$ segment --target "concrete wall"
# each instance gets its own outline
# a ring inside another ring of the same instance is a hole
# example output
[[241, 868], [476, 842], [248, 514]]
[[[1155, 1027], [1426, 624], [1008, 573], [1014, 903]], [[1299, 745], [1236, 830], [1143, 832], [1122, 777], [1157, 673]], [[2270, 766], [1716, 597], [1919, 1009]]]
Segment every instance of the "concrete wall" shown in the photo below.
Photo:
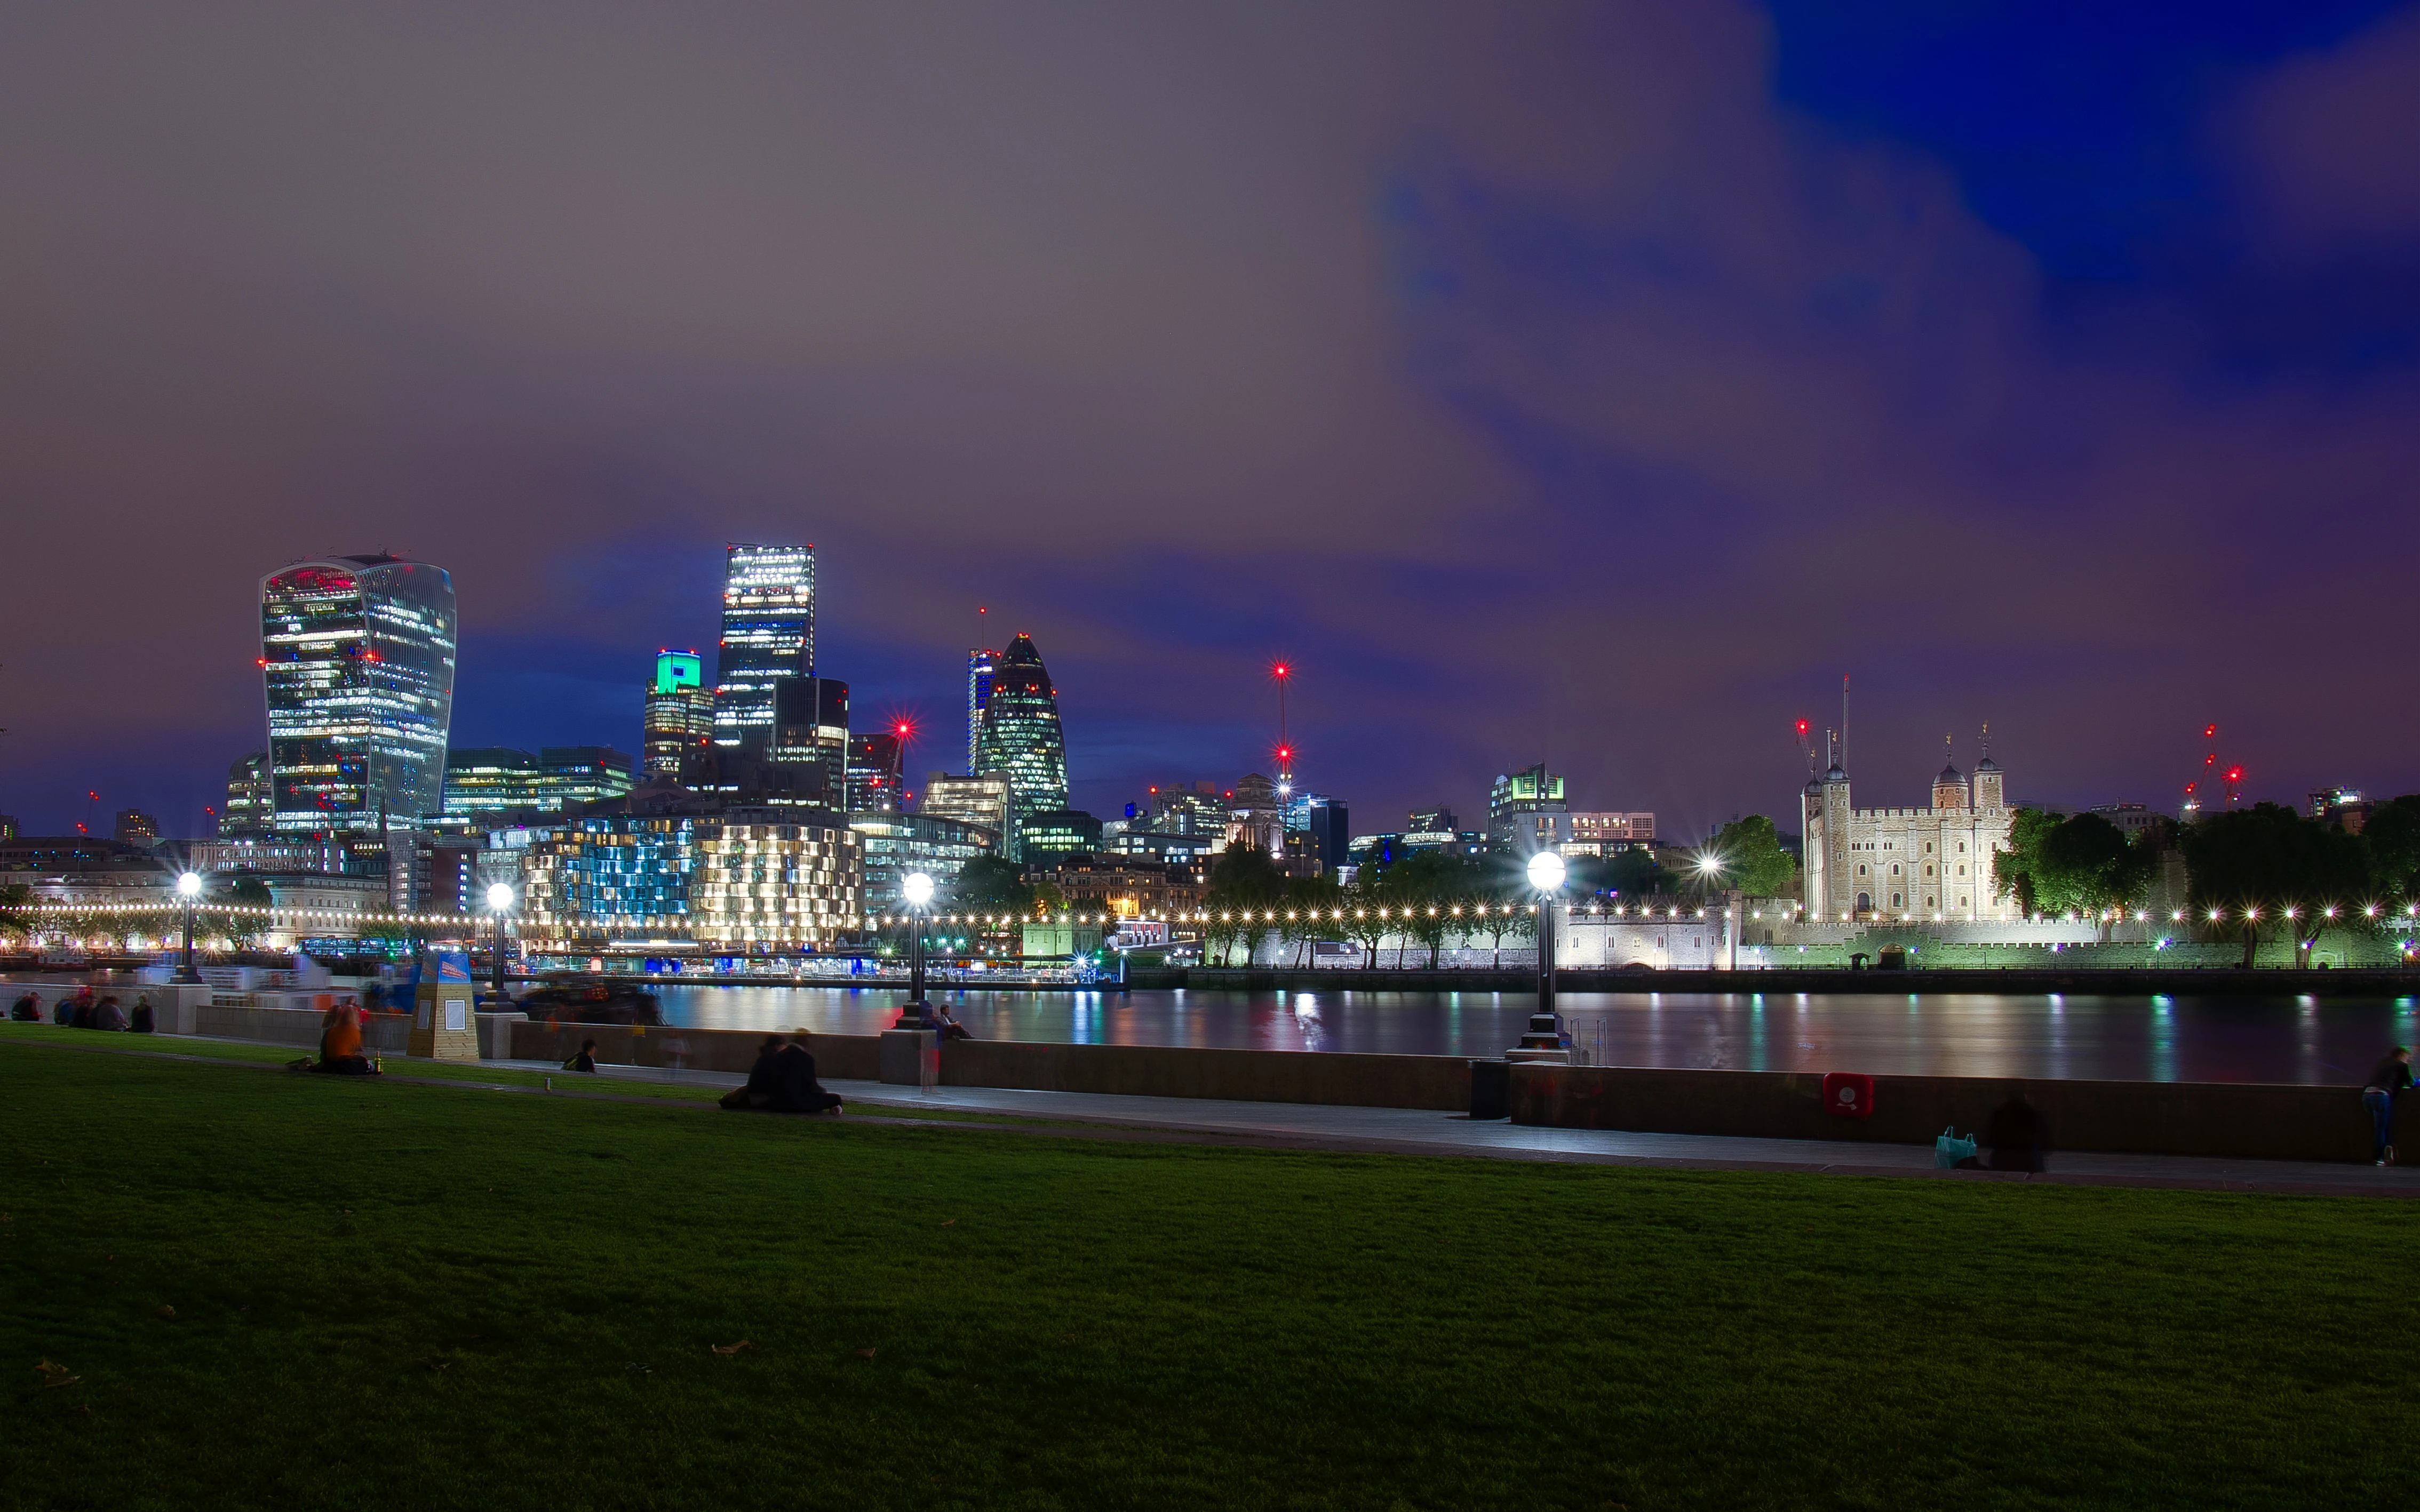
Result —
[[1512, 1071], [1512, 1122], [1544, 1126], [1874, 1143], [1928, 1144], [1947, 1126], [1967, 1136], [1985, 1129], [1992, 1110], [2019, 1091], [2046, 1118], [2053, 1149], [2332, 1162], [2366, 1162], [2371, 1149], [2370, 1125], [2356, 1088], [1877, 1076], [1871, 1119], [1843, 1119], [1823, 1111], [1818, 1074], [1523, 1065]]

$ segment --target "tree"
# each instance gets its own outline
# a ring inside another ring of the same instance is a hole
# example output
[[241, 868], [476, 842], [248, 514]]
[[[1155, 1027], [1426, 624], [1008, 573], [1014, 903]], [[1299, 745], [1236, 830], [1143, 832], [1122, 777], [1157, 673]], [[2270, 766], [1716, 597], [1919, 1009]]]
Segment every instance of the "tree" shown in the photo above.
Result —
[[[1297, 942], [1296, 965], [1303, 964], [1303, 954], [1322, 935], [1321, 923], [1342, 905], [1343, 891], [1330, 876], [1291, 878], [1284, 898], [1284, 934]], [[1334, 927], [1341, 933], [1341, 922]]]
[[[230, 901], [237, 908], [248, 910], [267, 910], [273, 905], [273, 892], [264, 881], [254, 875], [239, 875], [230, 887]], [[250, 948], [267, 928], [268, 918], [265, 914], [236, 913], [228, 916], [225, 933], [240, 948]]]
[[2254, 964], [2259, 928], [2264, 921], [2286, 925], [2295, 944], [2295, 965], [2306, 965], [2310, 949], [2324, 930], [2338, 918], [2359, 918], [2371, 886], [2370, 851], [2358, 838], [2271, 802], [2208, 817], [2186, 829], [2182, 837], [2192, 904], [2198, 916], [2214, 910], [2233, 918], [2242, 933], [2244, 967]]
[[995, 856], [978, 856], [968, 860], [945, 891], [953, 910], [965, 913], [999, 913], [1024, 915], [1033, 912], [1035, 891], [1024, 882], [1021, 871], [1015, 863]]
[[1260, 937], [1276, 927], [1276, 919], [1261, 919], [1260, 914], [1280, 915], [1284, 908], [1290, 881], [1270, 856], [1254, 845], [1233, 845], [1220, 852], [1213, 865], [1204, 905], [1211, 917], [1208, 937], [1219, 943], [1222, 954], [1239, 940], [1248, 947], [1248, 965]]
[[1776, 827], [1768, 816], [1755, 813], [1724, 825], [1707, 847], [1708, 857], [1714, 863], [1709, 878], [1753, 897], [1783, 897], [1796, 894], [1798, 880], [1798, 861], [1782, 846]]
[[2376, 806], [2362, 827], [2361, 838], [2370, 856], [2373, 879], [2378, 888], [2393, 902], [2406, 902], [2420, 894], [2420, 795], [2407, 795]]
[[23, 884], [0, 885], [0, 931], [15, 933], [22, 933], [30, 931], [33, 916], [33, 893], [30, 887]]
[[1403, 935], [1429, 948], [1431, 970], [1436, 968], [1443, 940], [1454, 926], [1453, 909], [1473, 892], [1476, 879], [1463, 858], [1429, 851], [1408, 856], [1387, 869], [1381, 889], [1388, 903], [1404, 915]]
[[2020, 808], [2012, 817], [2008, 846], [1993, 856], [1993, 874], [1997, 895], [2013, 897], [2021, 909], [2028, 915], [2048, 910], [2040, 895], [2041, 850], [2049, 832], [2058, 825], [2060, 817], [2039, 809]]

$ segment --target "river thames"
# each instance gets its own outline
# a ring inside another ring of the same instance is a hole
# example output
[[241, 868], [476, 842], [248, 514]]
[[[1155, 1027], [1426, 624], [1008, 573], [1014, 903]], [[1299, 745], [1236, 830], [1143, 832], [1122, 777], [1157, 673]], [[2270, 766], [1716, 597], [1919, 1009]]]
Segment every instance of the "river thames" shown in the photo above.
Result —
[[[1995, 995], [1699, 994], [1561, 994], [1560, 1009], [1576, 1046], [1592, 1063], [1640, 1067], [2075, 1079], [2279, 1083], [2359, 1086], [2389, 1044], [2410, 1044], [2420, 1031], [2414, 999], [2221, 998]], [[1134, 991], [1126, 994], [934, 991], [977, 1038], [1087, 1043], [1493, 1057], [1517, 1041], [1535, 1000], [1527, 995], [1478, 993]], [[659, 988], [668, 1024], [702, 1027], [873, 1034], [892, 1024], [901, 989], [664, 985]]]

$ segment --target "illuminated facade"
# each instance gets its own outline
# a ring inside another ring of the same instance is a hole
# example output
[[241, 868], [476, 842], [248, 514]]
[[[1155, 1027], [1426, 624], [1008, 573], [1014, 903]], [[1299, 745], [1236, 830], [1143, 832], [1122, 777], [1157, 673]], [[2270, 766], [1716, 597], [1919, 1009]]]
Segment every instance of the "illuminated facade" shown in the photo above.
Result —
[[990, 649], [970, 649], [968, 655], [967, 744], [967, 760], [969, 772], [980, 772], [982, 720], [994, 685], [1000, 653]]
[[848, 741], [848, 754], [845, 776], [846, 810], [851, 813], [899, 813], [903, 808], [903, 747], [900, 733], [895, 730], [852, 734]]
[[1633, 848], [1652, 845], [1654, 839], [1654, 815], [1649, 811], [1575, 811], [1567, 815], [1568, 838], [1558, 847], [1564, 856], [1610, 856]]
[[509, 748], [466, 748], [448, 752], [442, 813], [456, 818], [528, 812], [557, 812], [628, 794], [634, 782], [632, 758], [609, 748], [545, 748], [535, 754]]
[[1032, 813], [1067, 809], [1069, 785], [1056, 691], [1032, 637], [1020, 632], [1000, 657], [980, 725], [973, 772], [1007, 776], [1011, 797], [1011, 833], [1003, 838], [1013, 845], [1015, 820]]
[[929, 813], [859, 813], [848, 820], [862, 847], [864, 910], [878, 917], [900, 910], [899, 882], [908, 872], [921, 871], [934, 879], [938, 889], [945, 892], [969, 859], [992, 853], [998, 840], [993, 830]]
[[643, 727], [643, 767], [648, 776], [679, 777], [694, 753], [713, 741], [715, 715], [714, 691], [703, 686], [702, 660], [694, 652], [663, 651], [657, 657], [655, 677], [644, 690]]
[[223, 839], [246, 839], [269, 834], [272, 813], [271, 790], [268, 753], [260, 750], [240, 758], [230, 765], [224, 802], [217, 816], [216, 834]]
[[811, 780], [799, 786], [820, 792], [822, 804], [838, 810], [844, 803], [848, 741], [848, 684], [838, 680], [812, 676], [778, 679], [775, 693], [775, 721], [768, 756], [770, 763], [813, 774]]
[[729, 547], [714, 702], [715, 744], [763, 753], [772, 738], [777, 680], [812, 675], [814, 662], [814, 557], [812, 544], [799, 547], [736, 544]]
[[449, 575], [442, 568], [388, 555], [333, 558], [294, 563], [260, 580], [263, 624], [261, 659], [268, 716], [271, 827], [284, 832], [370, 831], [440, 811], [456, 662], [456, 606]]
[[862, 914], [863, 855], [858, 836], [844, 825], [795, 822], [801, 814], [717, 816], [616, 816], [586, 819], [555, 830], [530, 845], [524, 866], [524, 913], [532, 931], [586, 944], [630, 937], [687, 937], [709, 945], [780, 948], [830, 942], [860, 927]]
[[1088, 812], [1066, 810], [1047, 810], [1022, 815], [1017, 822], [1018, 854], [1029, 864], [1047, 867], [1070, 856], [1090, 856], [1102, 848], [1102, 823]]
[[1008, 779], [997, 773], [975, 777], [935, 775], [928, 781], [918, 808], [919, 813], [982, 827], [988, 832], [990, 848], [1001, 849], [1007, 843], [1013, 813], [1013, 800]]
[[1936, 777], [1928, 808], [1860, 810], [1852, 807], [1850, 778], [1838, 761], [1802, 792], [1806, 905], [1813, 922], [1871, 918], [2001, 920], [2019, 917], [2015, 902], [1996, 897], [1993, 874], [1993, 853], [2007, 848], [2015, 812], [2005, 802], [2003, 773], [1986, 754], [1970, 780], [1951, 764]]
[[1488, 841], [1495, 848], [1524, 856], [1544, 849], [1558, 849], [1571, 838], [1564, 779], [1548, 771], [1544, 764], [1496, 779], [1490, 790]]

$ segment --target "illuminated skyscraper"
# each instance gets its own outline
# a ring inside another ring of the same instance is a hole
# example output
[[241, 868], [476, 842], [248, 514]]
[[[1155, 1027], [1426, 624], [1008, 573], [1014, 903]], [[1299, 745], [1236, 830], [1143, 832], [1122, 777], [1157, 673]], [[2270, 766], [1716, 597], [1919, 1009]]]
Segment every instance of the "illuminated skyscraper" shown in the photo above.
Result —
[[715, 744], [762, 754], [771, 743], [776, 680], [812, 675], [814, 662], [814, 561], [813, 544], [799, 547], [736, 544], [729, 546], [714, 704]]
[[969, 653], [968, 682], [968, 721], [967, 730], [969, 772], [980, 772], [980, 747], [983, 718], [994, 684], [999, 652], [986, 649], [970, 649]]
[[1069, 784], [1055, 688], [1032, 637], [1019, 633], [999, 659], [981, 723], [973, 771], [1006, 776], [1013, 800], [1004, 844], [1014, 844], [1017, 820], [1033, 813], [1068, 809]]
[[690, 754], [711, 742], [714, 733], [714, 694], [702, 684], [702, 659], [694, 653], [667, 650], [659, 653], [654, 679], [645, 688], [643, 757], [646, 775], [678, 777]]
[[262, 579], [262, 658], [268, 717], [271, 824], [278, 831], [365, 832], [440, 812], [456, 662], [456, 605], [448, 573], [430, 564], [381, 554], [299, 562]]
[[230, 765], [225, 802], [217, 817], [216, 834], [222, 838], [236, 839], [258, 837], [269, 833], [272, 804], [268, 755], [264, 750], [240, 758]]

